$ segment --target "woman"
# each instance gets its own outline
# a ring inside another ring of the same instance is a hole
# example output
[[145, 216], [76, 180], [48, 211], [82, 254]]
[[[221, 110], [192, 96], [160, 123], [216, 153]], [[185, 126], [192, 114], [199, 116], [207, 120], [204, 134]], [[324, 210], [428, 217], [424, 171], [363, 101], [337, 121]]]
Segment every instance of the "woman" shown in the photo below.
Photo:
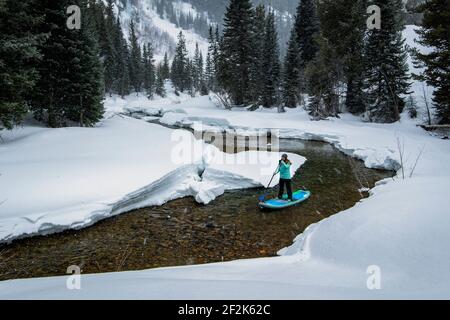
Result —
[[288, 155], [287, 154], [283, 154], [281, 160], [279, 161], [279, 165], [277, 173], [280, 173], [279, 191], [278, 198], [281, 199], [283, 198], [284, 191], [284, 187], [285, 185], [287, 189], [288, 197], [289, 201], [293, 201], [292, 187], [291, 176], [290, 168], [292, 164], [292, 162], [288, 159]]

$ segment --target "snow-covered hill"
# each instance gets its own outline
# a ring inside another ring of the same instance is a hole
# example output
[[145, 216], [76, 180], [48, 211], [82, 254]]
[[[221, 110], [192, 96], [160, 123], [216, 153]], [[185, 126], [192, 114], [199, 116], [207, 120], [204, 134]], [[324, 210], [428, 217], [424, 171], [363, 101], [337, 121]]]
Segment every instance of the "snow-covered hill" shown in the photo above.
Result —
[[[172, 57], [176, 45], [178, 32], [183, 31], [186, 38], [188, 51], [193, 54], [197, 42], [205, 57], [208, 46], [208, 30], [210, 25], [222, 25], [223, 17], [228, 0], [217, 0], [199, 1], [187, 0], [183, 1], [177, 0], [114, 0], [116, 14], [120, 16], [125, 36], [128, 37], [129, 31], [129, 25], [132, 19], [136, 24], [138, 36], [141, 42], [151, 42], [154, 47], [156, 61], [161, 61], [166, 51]], [[276, 16], [281, 54], [285, 52], [298, 0], [287, 0], [274, 2], [265, 0], [255, 0], [254, 4], [264, 4], [269, 8], [273, 9]], [[103, 0], [106, 4], [107, 0]]]
[[[158, 13], [157, 0], [115, 0], [115, 6], [116, 14], [119, 14], [124, 31], [125, 36], [128, 37], [130, 23], [133, 19], [136, 25], [136, 30], [141, 43], [151, 42], [155, 50], [155, 60], [160, 62], [163, 58], [166, 51], [171, 56], [175, 49], [178, 33], [182, 30], [186, 38], [186, 43], [188, 51], [193, 54], [197, 42], [201, 51], [206, 54], [208, 46], [208, 40], [192, 27], [190, 28], [183, 28], [172, 18], [170, 20], [166, 13], [162, 14]], [[200, 13], [195, 9], [189, 3], [181, 1], [173, 1], [173, 7], [175, 10], [175, 14], [178, 18], [182, 15], [199, 18], [208, 19], [205, 12]]]

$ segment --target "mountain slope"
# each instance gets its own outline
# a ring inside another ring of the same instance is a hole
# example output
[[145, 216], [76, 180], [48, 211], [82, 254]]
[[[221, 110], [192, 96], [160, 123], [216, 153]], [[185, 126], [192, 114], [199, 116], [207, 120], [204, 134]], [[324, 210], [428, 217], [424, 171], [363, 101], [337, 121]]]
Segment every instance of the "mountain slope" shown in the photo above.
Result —
[[[116, 12], [120, 17], [125, 36], [128, 37], [129, 31], [129, 27], [131, 20], [135, 21], [137, 34], [141, 43], [151, 42], [155, 51], [155, 61], [161, 61], [166, 51], [171, 57], [175, 49], [178, 34], [181, 30], [185, 35], [189, 52], [193, 54], [197, 42], [201, 50], [206, 53], [208, 46], [208, 42], [206, 38], [195, 31], [193, 26], [184, 25], [164, 14], [158, 14], [157, 0], [115, 0], [116, 8]], [[177, 8], [174, 14], [178, 17], [182, 17], [187, 16], [185, 12], [189, 12], [192, 17], [203, 17], [205, 20], [205, 14], [199, 14], [190, 4], [179, 1], [173, 1]]]
[[[174, 52], [178, 33], [182, 30], [186, 38], [188, 51], [192, 54], [197, 42], [201, 51], [206, 55], [208, 44], [208, 39], [209, 26], [217, 24], [221, 27], [228, 0], [187, 0], [183, 1], [175, 0], [114, 0], [116, 11], [120, 16], [125, 35], [128, 36], [129, 25], [132, 19], [135, 21], [139, 39], [142, 43], [151, 42], [155, 50], [155, 60], [160, 61], [166, 51], [171, 57]], [[281, 52], [284, 52], [291, 28], [298, 0], [284, 0], [280, 1], [260, 0], [255, 0], [254, 4], [264, 4], [274, 9], [278, 25]]]

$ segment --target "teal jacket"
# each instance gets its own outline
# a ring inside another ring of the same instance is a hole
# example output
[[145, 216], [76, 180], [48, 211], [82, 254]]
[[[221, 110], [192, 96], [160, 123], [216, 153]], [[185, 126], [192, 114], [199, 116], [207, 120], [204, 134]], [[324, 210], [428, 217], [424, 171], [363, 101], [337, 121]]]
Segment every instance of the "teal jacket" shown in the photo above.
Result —
[[290, 169], [291, 165], [289, 162], [288, 164], [283, 161], [281, 161], [279, 166], [278, 171], [280, 174], [280, 178], [283, 179], [291, 179], [291, 174]]

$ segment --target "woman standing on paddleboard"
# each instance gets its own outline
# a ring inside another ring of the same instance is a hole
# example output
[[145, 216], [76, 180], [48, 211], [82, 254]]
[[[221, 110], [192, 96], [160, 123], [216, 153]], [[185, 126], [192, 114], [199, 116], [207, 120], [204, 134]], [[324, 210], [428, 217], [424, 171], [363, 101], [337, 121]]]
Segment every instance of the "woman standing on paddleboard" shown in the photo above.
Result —
[[283, 154], [281, 160], [279, 161], [279, 165], [277, 173], [280, 173], [279, 191], [278, 198], [282, 200], [284, 192], [284, 187], [286, 186], [287, 191], [288, 195], [288, 200], [293, 201], [292, 185], [291, 174], [290, 169], [292, 164], [290, 160], [289, 161], [288, 156], [287, 154]]

